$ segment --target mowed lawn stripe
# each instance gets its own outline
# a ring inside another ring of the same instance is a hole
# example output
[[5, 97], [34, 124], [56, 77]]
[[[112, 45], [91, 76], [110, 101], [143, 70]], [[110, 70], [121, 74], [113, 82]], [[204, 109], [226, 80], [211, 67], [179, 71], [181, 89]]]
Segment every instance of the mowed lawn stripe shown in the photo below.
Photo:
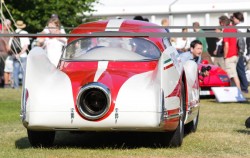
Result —
[[[225, 158], [230, 157], [250, 157], [250, 152], [249, 148], [250, 144], [250, 130], [245, 128], [244, 122], [246, 118], [250, 116], [250, 103], [230, 103], [226, 104], [222, 103], [217, 103], [213, 98], [201, 100], [200, 118], [197, 132], [185, 136], [183, 144], [180, 148], [163, 148], [156, 140], [155, 135], [150, 135], [142, 133], [133, 134], [91, 133], [80, 133], [58, 132], [53, 148], [32, 148], [28, 141], [26, 130], [23, 126], [20, 118], [21, 90], [5, 89], [0, 89], [0, 124], [1, 128], [0, 137], [0, 157], [10, 158], [8, 157], [18, 157], [22, 158], [25, 157], [46, 157], [50, 158], [63, 157], [84, 157], [88, 158], [103, 157], [120, 157], [125, 158], [129, 157], [133, 158], [172, 157], [179, 158], [183, 157], [188, 158], [200, 158], [221, 157]], [[246, 99], [250, 100], [250, 95], [248, 94]]]

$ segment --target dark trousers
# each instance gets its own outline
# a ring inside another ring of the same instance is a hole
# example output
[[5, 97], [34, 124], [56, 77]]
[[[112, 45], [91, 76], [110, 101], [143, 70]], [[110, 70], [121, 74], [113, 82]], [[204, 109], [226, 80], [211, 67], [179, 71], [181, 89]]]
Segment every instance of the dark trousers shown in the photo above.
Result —
[[237, 67], [236, 65], [237, 72], [240, 82], [241, 90], [244, 91], [248, 91], [248, 82], [246, 76], [244, 62], [244, 57], [240, 55], [239, 58], [238, 62], [237, 63]]
[[0, 51], [0, 88], [3, 88], [4, 86], [4, 75], [5, 61], [7, 57], [7, 54], [4, 52]]

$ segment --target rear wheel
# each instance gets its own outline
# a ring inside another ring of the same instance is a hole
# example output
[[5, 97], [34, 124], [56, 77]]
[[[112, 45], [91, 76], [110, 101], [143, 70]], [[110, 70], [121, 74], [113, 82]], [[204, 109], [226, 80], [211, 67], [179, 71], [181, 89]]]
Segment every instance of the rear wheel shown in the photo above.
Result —
[[28, 136], [29, 141], [32, 146], [35, 147], [48, 147], [52, 146], [54, 141], [55, 135], [55, 131], [37, 131], [27, 130]]
[[193, 120], [187, 124], [185, 126], [185, 133], [188, 134], [194, 132], [196, 132], [199, 120], [199, 110], [198, 113], [196, 117], [193, 119], [195, 120]]
[[167, 138], [166, 142], [165, 142], [168, 147], [177, 147], [181, 146], [183, 141], [184, 135], [184, 122], [186, 114], [186, 109], [185, 94], [184, 85], [182, 81], [182, 88], [180, 100], [181, 104], [180, 107], [180, 112], [182, 112], [182, 114], [179, 120], [179, 122], [178, 126], [176, 130], [172, 132], [168, 132], [165, 134], [167, 134], [166, 138]]

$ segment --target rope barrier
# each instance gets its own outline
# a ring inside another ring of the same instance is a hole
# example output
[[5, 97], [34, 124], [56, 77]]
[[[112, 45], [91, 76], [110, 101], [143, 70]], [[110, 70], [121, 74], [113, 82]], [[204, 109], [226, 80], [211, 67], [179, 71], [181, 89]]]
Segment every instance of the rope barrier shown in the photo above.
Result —
[[[2, 33], [4, 33], [3, 30], [4, 32], [3, 28], [5, 24], [6, 26], [5, 21], [6, 23], [6, 18], [3, 13], [3, 6], [4, 8], [7, 12], [11, 19], [12, 22], [13, 20], [13, 23], [16, 27], [16, 23], [14, 19], [6, 5], [4, 1], [5, 0], [1, 0], [1, 15], [2, 29]], [[2, 37], [12, 37], [9, 40], [9, 45], [11, 44], [12, 40], [16, 40], [13, 42], [16, 42], [19, 48], [22, 49], [21, 47], [21, 43], [13, 37], [17, 37], [12, 35], [15, 35], [13, 34], [15, 31], [13, 27], [9, 26], [7, 27], [6, 27], [8, 32], [10, 36], [4, 36], [4, 34], [1, 34]], [[21, 69], [24, 70], [23, 64], [21, 62], [20, 58], [17, 58], [17, 59], [21, 66]], [[14, 55], [18, 55], [16, 54], [20, 53], [15, 50], [13, 51]], [[26, 50], [29, 52], [29, 49]], [[6, 65], [5, 61], [4, 62]]]

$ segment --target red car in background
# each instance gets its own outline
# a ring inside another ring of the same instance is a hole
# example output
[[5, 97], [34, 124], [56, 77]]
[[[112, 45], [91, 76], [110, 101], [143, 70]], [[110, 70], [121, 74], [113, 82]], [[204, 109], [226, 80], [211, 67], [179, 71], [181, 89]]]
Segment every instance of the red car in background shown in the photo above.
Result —
[[205, 61], [200, 64], [199, 65], [199, 69], [201, 73], [202, 69], [206, 69], [209, 71], [209, 75], [207, 76], [205, 76], [199, 75], [200, 95], [201, 96], [214, 96], [214, 93], [211, 88], [214, 87], [225, 87], [230, 86], [230, 80], [226, 72], [220, 67], [215, 65], [207, 64]]

